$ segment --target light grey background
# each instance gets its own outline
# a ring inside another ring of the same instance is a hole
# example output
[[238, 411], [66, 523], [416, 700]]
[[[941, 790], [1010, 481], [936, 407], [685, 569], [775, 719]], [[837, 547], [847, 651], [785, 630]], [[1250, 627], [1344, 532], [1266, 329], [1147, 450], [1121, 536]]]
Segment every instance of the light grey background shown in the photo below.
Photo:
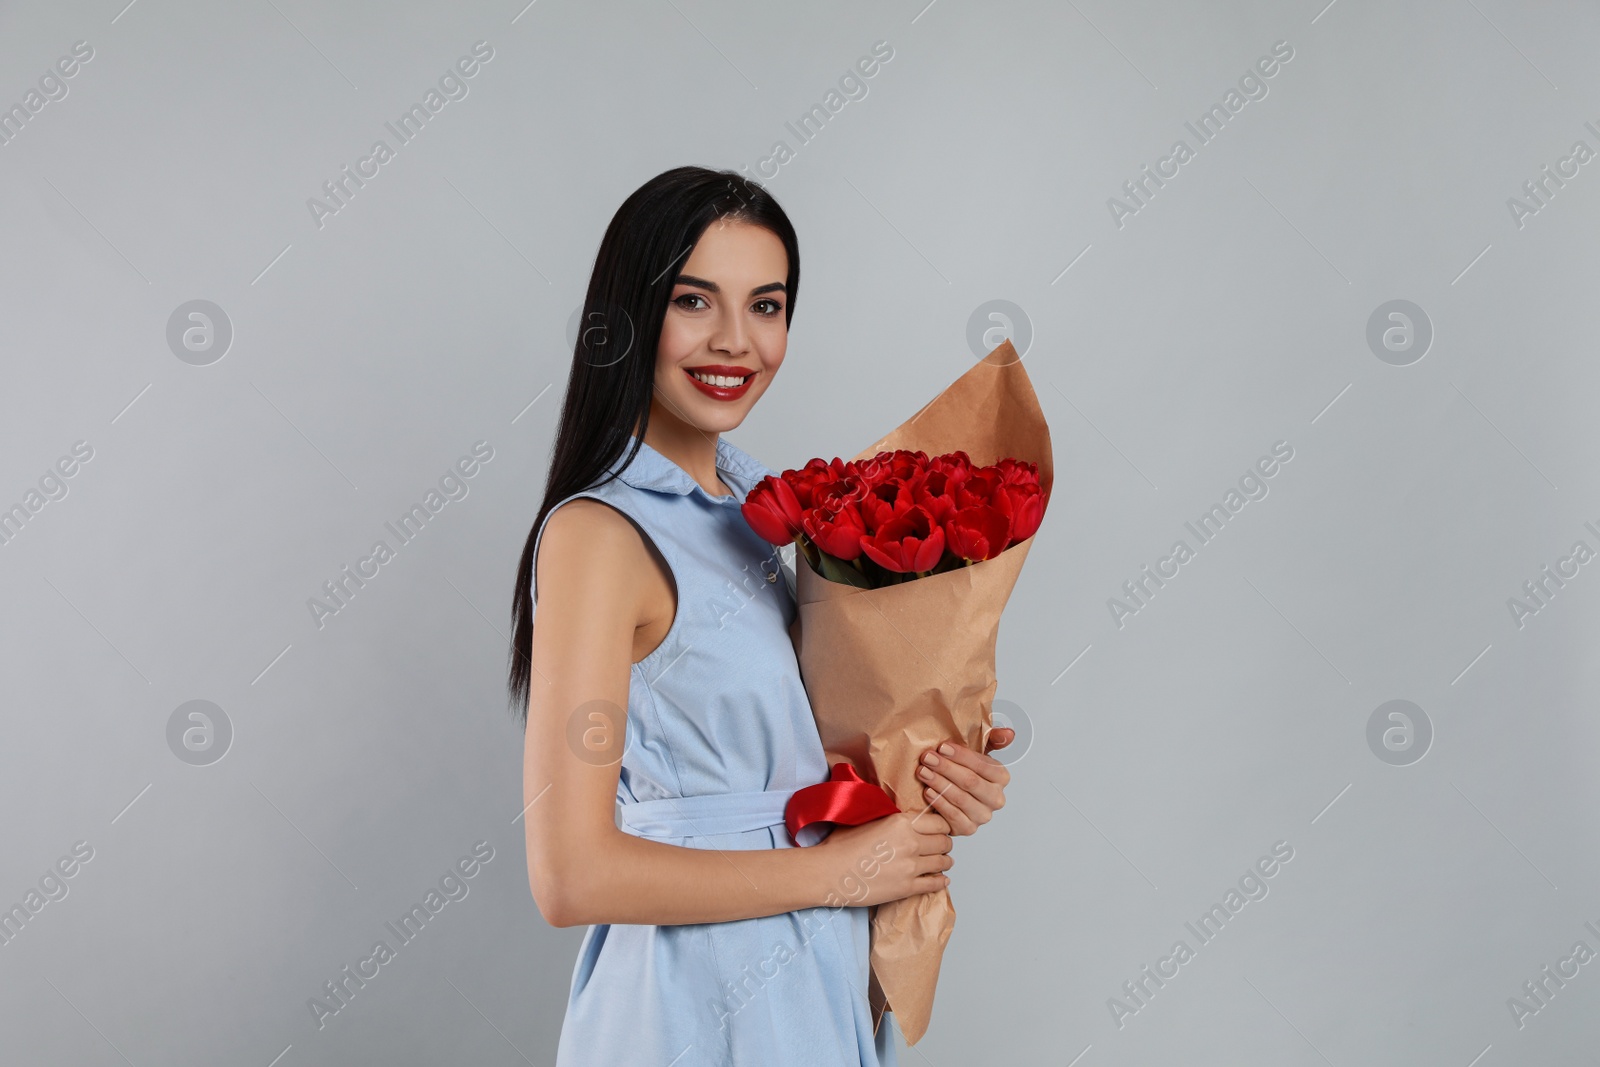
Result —
[[[516, 560], [536, 508], [571, 349], [564, 338], [608, 218], [640, 182], [681, 163], [756, 169], [780, 139], [794, 152], [768, 182], [800, 232], [804, 274], [785, 371], [733, 441], [777, 467], [864, 448], [970, 365], [969, 325], [989, 300], [1012, 301], [1033, 333], [1025, 360], [1055, 435], [1056, 495], [1001, 630], [999, 695], [1032, 725], [1003, 813], [954, 853], [958, 918], [930, 1031], [903, 1064], [1588, 1065], [1600, 1033], [1600, 963], [1589, 962], [1519, 1028], [1506, 1002], [1600, 927], [1596, 701], [1600, 563], [1589, 562], [1519, 627], [1507, 603], [1581, 540], [1600, 550], [1594, 322], [1600, 162], [1589, 162], [1520, 227], [1507, 202], [1581, 141], [1600, 150], [1600, 15], [1583, 3], [1123, 3], [747, 5], [690, 0], [606, 4], [111, 1], [9, 4], [0, 13], [0, 105], [17, 102], [81, 39], [94, 55], [0, 152], [0, 301], [6, 361], [0, 404], [0, 506], [18, 503], [79, 440], [94, 454], [0, 551], [4, 724], [0, 905], [16, 904], [78, 840], [94, 854], [0, 952], [0, 1059], [12, 1064], [550, 1064], [581, 929], [547, 929], [530, 898], [521, 829], [521, 736], [503, 708], [504, 640]], [[494, 851], [468, 887], [320, 1030], [307, 1005], [480, 840]], [[480, 40], [494, 58], [320, 228], [306, 204]], [[306, 604], [481, 440], [494, 457], [320, 629]], [[1157, 560], [1279, 440], [1294, 456], [1137, 614], [1117, 625], [1107, 602]], [[1388, 700], [1414, 701], [1434, 732], [1424, 759], [1397, 767], [1368, 747], [1367, 720]], [[1367, 345], [1368, 317], [1392, 299], [1420, 306], [1435, 334], [1423, 358], [1397, 367]], [[224, 759], [196, 767], [169, 748], [168, 720], [189, 700], [214, 701], [234, 731]], [[168, 317], [197, 298], [220, 306], [234, 333], [222, 359], [197, 367], [168, 347]], [[1279, 840], [1295, 854], [1209, 945], [1185, 930]], [[1185, 130], [1281, 40], [1294, 54], [1208, 145]], [[809, 144], [788, 130], [879, 40], [894, 54]], [[1107, 204], [1182, 137], [1196, 155], [1120, 227]], [[1182, 938], [1196, 955], [1119, 1027], [1107, 1002]]]

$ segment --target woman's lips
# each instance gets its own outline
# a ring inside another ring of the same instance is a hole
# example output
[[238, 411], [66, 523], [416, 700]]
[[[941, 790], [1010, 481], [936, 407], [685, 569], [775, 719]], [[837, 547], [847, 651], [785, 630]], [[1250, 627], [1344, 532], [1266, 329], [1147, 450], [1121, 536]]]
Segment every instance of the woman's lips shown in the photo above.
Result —
[[730, 401], [739, 399], [746, 393], [753, 382], [757, 372], [749, 372], [743, 383], [734, 387], [718, 387], [703, 382], [686, 368], [684, 372], [697, 389], [706, 395], [721, 401]]

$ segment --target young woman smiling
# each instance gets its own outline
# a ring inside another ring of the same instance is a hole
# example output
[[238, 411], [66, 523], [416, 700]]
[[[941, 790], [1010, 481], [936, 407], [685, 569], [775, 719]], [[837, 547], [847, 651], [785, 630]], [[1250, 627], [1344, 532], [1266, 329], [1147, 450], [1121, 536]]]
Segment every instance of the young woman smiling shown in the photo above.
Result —
[[[799, 278], [798, 243], [788, 218], [766, 190], [733, 172], [683, 166], [656, 176], [626, 199], [607, 228], [592, 273], [543, 498], [519, 566], [513, 609], [510, 691], [525, 724], [524, 798], [530, 886], [540, 912], [553, 926], [588, 925], [573, 971], [557, 1064], [876, 1066], [897, 1063], [891, 1026], [873, 1028], [868, 999], [870, 907], [947, 886], [952, 837], [973, 833], [1002, 805], [1009, 773], [994, 757], [955, 744], [925, 755], [928, 807], [891, 816], [792, 845], [783, 824], [784, 805], [797, 789], [827, 780], [829, 773], [788, 633], [796, 610], [772, 547], [748, 528], [739, 505], [770, 469], [719, 436], [739, 426], [770, 388], [783, 361]], [[1012, 732], [996, 729], [990, 747], [1010, 743]]]

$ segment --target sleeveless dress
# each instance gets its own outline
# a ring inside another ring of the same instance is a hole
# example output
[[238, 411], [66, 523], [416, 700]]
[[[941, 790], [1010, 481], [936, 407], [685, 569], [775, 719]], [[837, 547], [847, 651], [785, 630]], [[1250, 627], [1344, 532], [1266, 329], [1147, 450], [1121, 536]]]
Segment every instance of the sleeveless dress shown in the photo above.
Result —
[[[739, 509], [751, 487], [773, 470], [719, 437], [716, 467], [733, 496], [711, 496], [680, 467], [646, 443], [616, 479], [569, 496], [599, 499], [633, 519], [660, 551], [677, 583], [677, 611], [663, 643], [631, 668], [625, 742], [616, 797], [618, 828], [637, 836], [696, 849], [745, 850], [793, 847], [783, 823], [784, 804], [797, 789], [827, 780], [829, 771], [788, 631], [797, 610], [778, 550], [754, 533]], [[823, 906], [745, 920], [675, 925], [600, 924], [588, 926], [576, 960], [557, 1055], [557, 1067], [846, 1067], [898, 1067], [890, 1011], [874, 1033], [868, 998], [869, 911], [866, 907]], [[827, 830], [810, 826], [801, 831], [801, 846], [813, 845]]]

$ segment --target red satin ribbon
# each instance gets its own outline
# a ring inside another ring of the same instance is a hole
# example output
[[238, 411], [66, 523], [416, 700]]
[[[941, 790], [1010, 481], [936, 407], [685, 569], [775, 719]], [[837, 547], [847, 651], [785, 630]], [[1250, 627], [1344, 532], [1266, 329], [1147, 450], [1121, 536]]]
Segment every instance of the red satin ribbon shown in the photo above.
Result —
[[841, 825], [859, 825], [900, 811], [886, 790], [863, 779], [848, 762], [839, 762], [832, 766], [829, 781], [800, 789], [792, 796], [785, 809], [785, 823], [793, 842], [801, 829], [815, 822], [829, 822]]

